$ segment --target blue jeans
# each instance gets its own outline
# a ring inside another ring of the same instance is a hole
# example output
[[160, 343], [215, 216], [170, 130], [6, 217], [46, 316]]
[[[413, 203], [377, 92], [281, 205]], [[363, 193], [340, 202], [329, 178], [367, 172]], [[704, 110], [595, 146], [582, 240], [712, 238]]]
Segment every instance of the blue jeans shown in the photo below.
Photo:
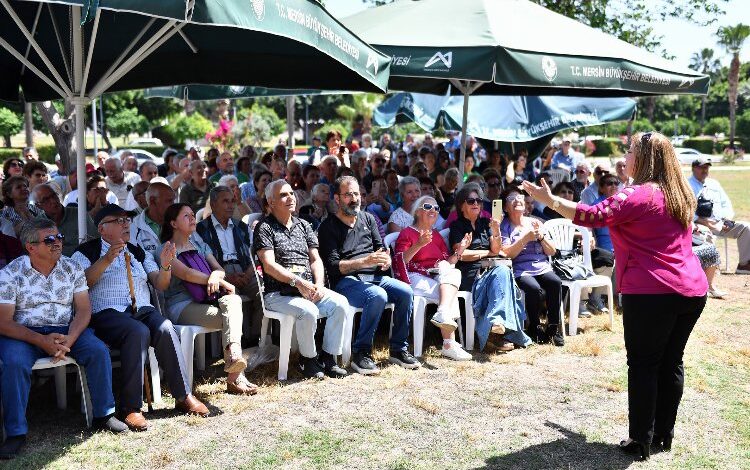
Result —
[[386, 303], [394, 303], [393, 322], [390, 339], [390, 350], [395, 351], [403, 351], [407, 350], [413, 302], [413, 291], [409, 285], [401, 281], [385, 276], [373, 282], [364, 282], [353, 276], [346, 276], [340, 280], [336, 286], [335, 290], [345, 296], [352, 307], [363, 309], [358, 333], [352, 347], [352, 353], [367, 353], [371, 352], [375, 332], [379, 322]]
[[[0, 388], [2, 392], [2, 402], [4, 417], [4, 426], [7, 437], [27, 434], [28, 428], [25, 416], [31, 382], [31, 371], [36, 360], [48, 356], [43, 350], [29, 343], [6, 337], [0, 335]], [[84, 369], [87, 376], [94, 418], [105, 417], [115, 412], [115, 405], [112, 389], [112, 371], [109, 350], [102, 341], [95, 337], [91, 329], [86, 328], [72, 346], [68, 355], [79, 363]], [[54, 333], [68, 334], [68, 326], [60, 327], [29, 327], [34, 331], [43, 335]]]

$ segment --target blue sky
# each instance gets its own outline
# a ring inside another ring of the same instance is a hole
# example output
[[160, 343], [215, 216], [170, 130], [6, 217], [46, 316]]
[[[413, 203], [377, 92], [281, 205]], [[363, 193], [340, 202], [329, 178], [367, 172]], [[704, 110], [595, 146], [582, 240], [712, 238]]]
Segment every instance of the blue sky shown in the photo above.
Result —
[[[726, 13], [717, 23], [707, 27], [700, 27], [681, 20], [667, 20], [657, 33], [663, 36], [663, 45], [668, 52], [675, 56], [675, 61], [679, 64], [687, 67], [692, 54], [706, 47], [713, 48], [724, 65], [728, 65], [730, 60], [716, 44], [715, 32], [719, 26], [728, 25], [734, 25], [738, 23], [750, 24], [750, 0], [730, 0], [724, 7]], [[344, 17], [365, 9], [364, 3], [360, 0], [325, 0], [326, 7], [335, 17]], [[745, 44], [741, 56], [743, 62], [750, 60], [750, 39]]]

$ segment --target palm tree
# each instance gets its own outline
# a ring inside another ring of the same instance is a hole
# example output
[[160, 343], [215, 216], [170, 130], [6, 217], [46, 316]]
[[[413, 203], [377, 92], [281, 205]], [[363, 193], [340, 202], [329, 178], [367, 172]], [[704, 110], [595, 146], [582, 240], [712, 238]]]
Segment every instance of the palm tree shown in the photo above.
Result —
[[[710, 48], [704, 48], [699, 52], [693, 53], [690, 62], [690, 68], [692, 69], [708, 75], [714, 75], [720, 69], [721, 65], [720, 61], [714, 57], [714, 50]], [[702, 99], [701, 116], [700, 124], [702, 128], [705, 124], [707, 97], [707, 95], [703, 95]]]
[[744, 42], [750, 34], [750, 26], [739, 23], [735, 26], [727, 26], [719, 28], [716, 34], [718, 38], [718, 44], [724, 48], [728, 53], [732, 55], [728, 79], [729, 90], [728, 91], [730, 117], [730, 148], [734, 148], [735, 128], [738, 87], [740, 67], [740, 62], [739, 55]]

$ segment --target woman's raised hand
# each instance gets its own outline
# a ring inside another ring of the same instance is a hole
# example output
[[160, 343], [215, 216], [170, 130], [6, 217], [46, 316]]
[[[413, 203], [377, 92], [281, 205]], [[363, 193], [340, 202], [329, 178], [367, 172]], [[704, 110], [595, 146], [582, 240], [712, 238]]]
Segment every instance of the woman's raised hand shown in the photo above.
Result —
[[421, 230], [419, 231], [420, 235], [418, 242], [417, 242], [419, 246], [423, 247], [431, 243], [432, 239], [432, 230]]
[[550, 205], [552, 203], [553, 199], [552, 193], [544, 178], [541, 178], [541, 187], [535, 184], [528, 181], [523, 181], [522, 185], [524, 190], [532, 196], [536, 200], [546, 205]]

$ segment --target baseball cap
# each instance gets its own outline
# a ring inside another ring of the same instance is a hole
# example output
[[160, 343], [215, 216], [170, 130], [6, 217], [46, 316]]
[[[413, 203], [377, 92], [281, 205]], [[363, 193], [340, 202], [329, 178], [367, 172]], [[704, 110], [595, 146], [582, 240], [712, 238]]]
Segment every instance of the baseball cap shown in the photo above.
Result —
[[94, 224], [98, 226], [105, 217], [116, 215], [126, 215], [130, 217], [137, 215], [137, 212], [133, 211], [128, 211], [120, 207], [119, 205], [110, 203], [101, 208], [94, 218]]
[[692, 167], [708, 165], [708, 166], [712, 166], [712, 165], [711, 161], [707, 158], [702, 156], [697, 158], [692, 162]]
[[87, 176], [88, 175], [89, 175], [98, 171], [97, 170], [92, 163], [86, 163], [85, 168]]

